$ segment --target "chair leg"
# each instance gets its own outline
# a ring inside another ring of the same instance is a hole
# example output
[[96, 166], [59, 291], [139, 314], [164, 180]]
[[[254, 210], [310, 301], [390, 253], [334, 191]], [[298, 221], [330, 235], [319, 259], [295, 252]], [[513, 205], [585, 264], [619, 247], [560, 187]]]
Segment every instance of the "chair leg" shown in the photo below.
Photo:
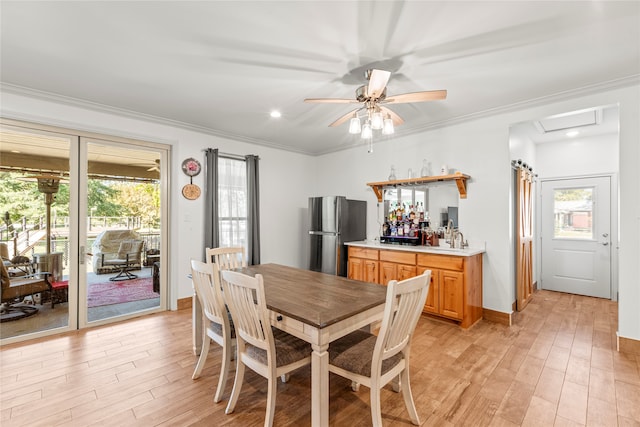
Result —
[[239, 396], [243, 381], [245, 369], [245, 366], [241, 360], [241, 356], [237, 355], [236, 373], [233, 387], [232, 391], [225, 413], [229, 414], [233, 412]]
[[129, 266], [124, 266], [116, 276], [110, 278], [109, 280], [112, 281], [121, 281], [134, 279], [138, 277], [138, 276], [129, 272], [128, 267]]
[[273, 423], [274, 414], [275, 412], [276, 402], [277, 382], [277, 378], [270, 376], [268, 379], [268, 386], [267, 403], [264, 427], [271, 427]]
[[210, 346], [210, 340], [205, 331], [202, 343], [202, 347], [201, 352], [192, 377], [193, 380], [197, 379], [200, 375], [205, 364]]
[[223, 346], [223, 354], [219, 380], [216, 392], [214, 398], [214, 402], [217, 403], [221, 401], [223, 395], [227, 380], [233, 352], [233, 347], [230, 342], [228, 345]]
[[391, 382], [393, 392], [399, 393], [401, 391], [402, 381], [401, 374], [399, 374], [399, 375], [393, 378]]
[[409, 370], [407, 365], [401, 374], [400, 384], [402, 389], [402, 393], [405, 404], [411, 420], [414, 425], [420, 425], [419, 417], [414, 403], [410, 386], [409, 375]]
[[371, 409], [372, 423], [373, 427], [382, 427], [381, 403], [380, 400], [380, 388], [378, 383], [372, 383], [370, 390], [370, 403]]

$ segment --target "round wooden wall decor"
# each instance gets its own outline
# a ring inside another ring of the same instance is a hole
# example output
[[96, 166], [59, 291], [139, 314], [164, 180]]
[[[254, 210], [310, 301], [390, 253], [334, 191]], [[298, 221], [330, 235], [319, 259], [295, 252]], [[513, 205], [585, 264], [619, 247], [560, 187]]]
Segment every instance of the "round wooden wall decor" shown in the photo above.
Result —
[[185, 198], [189, 200], [194, 200], [200, 197], [201, 193], [200, 189], [197, 185], [193, 184], [186, 184], [182, 189], [182, 193]]

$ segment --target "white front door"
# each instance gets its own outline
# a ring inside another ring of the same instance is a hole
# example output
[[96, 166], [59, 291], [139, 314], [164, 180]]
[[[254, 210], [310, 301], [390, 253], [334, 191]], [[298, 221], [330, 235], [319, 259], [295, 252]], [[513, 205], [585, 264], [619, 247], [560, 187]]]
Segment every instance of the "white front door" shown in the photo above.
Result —
[[542, 181], [541, 186], [541, 288], [551, 290], [610, 299], [612, 294], [611, 289], [611, 177], [606, 176]]

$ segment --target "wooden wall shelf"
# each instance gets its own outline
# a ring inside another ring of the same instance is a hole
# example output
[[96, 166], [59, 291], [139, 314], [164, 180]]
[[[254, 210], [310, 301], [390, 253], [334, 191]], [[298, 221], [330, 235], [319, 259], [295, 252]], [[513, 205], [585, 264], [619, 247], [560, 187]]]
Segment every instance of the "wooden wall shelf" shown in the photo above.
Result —
[[373, 190], [379, 202], [382, 202], [383, 198], [383, 189], [391, 187], [396, 188], [398, 187], [423, 185], [436, 182], [449, 181], [455, 181], [457, 187], [461, 198], [463, 199], [467, 198], [466, 181], [471, 176], [456, 172], [455, 174], [415, 178], [389, 181], [367, 183]]

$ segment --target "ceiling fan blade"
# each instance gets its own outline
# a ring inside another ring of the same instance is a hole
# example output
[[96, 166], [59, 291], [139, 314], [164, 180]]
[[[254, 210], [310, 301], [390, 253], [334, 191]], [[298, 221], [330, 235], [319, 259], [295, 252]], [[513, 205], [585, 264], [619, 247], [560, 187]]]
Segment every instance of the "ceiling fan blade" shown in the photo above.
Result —
[[351, 103], [355, 103], [360, 102], [355, 99], [351, 99], [329, 98], [307, 98], [303, 100], [305, 101], [303, 102], [313, 103], [338, 103], [342, 104]]
[[409, 93], [391, 96], [386, 98], [383, 102], [386, 104], [393, 103], [402, 103], [421, 102], [439, 100], [445, 99], [447, 95], [447, 90], [437, 90], [435, 91], [428, 91]]
[[329, 127], [336, 127], [340, 125], [352, 117], [353, 117], [354, 113], [358, 112], [361, 108], [358, 108], [347, 113], [339, 118], [329, 125]]
[[379, 107], [385, 118], [388, 114], [390, 116], [392, 120], [394, 125], [401, 125], [405, 122], [404, 121], [401, 117], [391, 110], [390, 109], [383, 106]]
[[390, 77], [390, 72], [388, 71], [373, 69], [369, 78], [369, 82], [368, 86], [367, 93], [371, 99], [378, 99], [383, 92]]

